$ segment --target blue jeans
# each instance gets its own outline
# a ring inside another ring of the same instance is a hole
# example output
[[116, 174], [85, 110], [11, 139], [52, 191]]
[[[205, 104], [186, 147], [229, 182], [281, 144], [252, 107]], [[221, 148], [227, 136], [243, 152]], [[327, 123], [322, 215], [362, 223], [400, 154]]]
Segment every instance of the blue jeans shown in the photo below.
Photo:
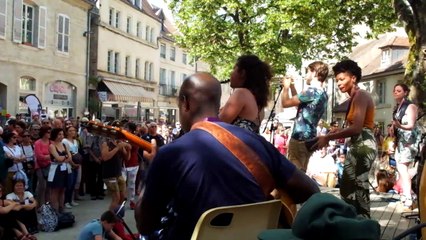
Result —
[[77, 180], [78, 174], [78, 169], [72, 169], [72, 173], [70, 174], [68, 174], [68, 178], [67, 185], [65, 192], [65, 203], [71, 203], [73, 200], [73, 195], [75, 187], [75, 184]]

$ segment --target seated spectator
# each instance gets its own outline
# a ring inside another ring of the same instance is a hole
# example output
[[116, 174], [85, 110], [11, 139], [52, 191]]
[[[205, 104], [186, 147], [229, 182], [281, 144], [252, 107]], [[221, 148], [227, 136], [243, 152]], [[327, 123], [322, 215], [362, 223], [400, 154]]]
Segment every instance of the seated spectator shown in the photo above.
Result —
[[37, 203], [33, 195], [30, 191], [25, 191], [25, 181], [21, 179], [13, 181], [13, 192], [7, 195], [5, 199], [18, 203], [13, 209], [12, 215], [15, 215], [16, 219], [23, 223], [31, 234], [37, 233], [38, 231], [37, 224], [38, 226], [36, 211]]
[[338, 185], [336, 186], [340, 186], [342, 180], [344, 164], [346, 157], [346, 153], [343, 151], [341, 151], [338, 156], [336, 164], [337, 169]]
[[313, 154], [309, 161], [307, 171], [307, 175], [313, 179], [321, 186], [331, 187], [335, 187], [336, 181], [336, 177], [337, 169], [334, 160], [327, 152], [327, 148], [324, 147]]
[[100, 220], [98, 219], [93, 220], [84, 226], [80, 233], [78, 240], [92, 240], [105, 239], [106, 236], [110, 236], [112, 239], [117, 240], [122, 239], [112, 231], [113, 227], [118, 220], [114, 213], [113, 212], [108, 210], [102, 214]]
[[116, 215], [118, 218], [118, 219], [113, 228], [114, 233], [115, 233], [123, 240], [130, 240], [137, 239], [139, 238], [139, 234], [134, 234], [132, 238], [132, 236], [130, 233], [126, 233], [125, 230], [124, 220], [123, 220], [125, 212], [125, 208], [123, 207], [117, 207], [115, 211]]
[[3, 199], [3, 192], [4, 188], [0, 183], [0, 226], [2, 226], [4, 231], [2, 239], [12, 239], [15, 237], [20, 240], [33, 240], [38, 238], [30, 234], [24, 224], [18, 220], [16, 218], [12, 212], [17, 206], [18, 208], [19, 203], [12, 201]]

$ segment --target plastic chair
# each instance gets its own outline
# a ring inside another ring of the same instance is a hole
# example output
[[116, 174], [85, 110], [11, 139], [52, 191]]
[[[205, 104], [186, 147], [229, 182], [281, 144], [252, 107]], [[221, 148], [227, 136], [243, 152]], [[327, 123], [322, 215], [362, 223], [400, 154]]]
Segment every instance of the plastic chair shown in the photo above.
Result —
[[216, 240], [218, 239], [225, 240], [246, 239], [244, 240], [257, 239], [257, 234], [266, 229], [277, 228], [281, 209], [281, 201], [277, 200], [272, 200], [258, 203], [220, 207], [211, 209], [204, 212], [198, 221], [192, 235], [191, 240]]

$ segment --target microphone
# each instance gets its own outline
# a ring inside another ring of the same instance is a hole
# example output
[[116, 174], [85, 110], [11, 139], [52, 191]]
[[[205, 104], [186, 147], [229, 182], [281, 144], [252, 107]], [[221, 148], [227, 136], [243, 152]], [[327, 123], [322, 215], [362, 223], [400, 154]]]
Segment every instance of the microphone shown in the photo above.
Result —
[[226, 79], [218, 82], [221, 84], [226, 84], [230, 82], [230, 79]]

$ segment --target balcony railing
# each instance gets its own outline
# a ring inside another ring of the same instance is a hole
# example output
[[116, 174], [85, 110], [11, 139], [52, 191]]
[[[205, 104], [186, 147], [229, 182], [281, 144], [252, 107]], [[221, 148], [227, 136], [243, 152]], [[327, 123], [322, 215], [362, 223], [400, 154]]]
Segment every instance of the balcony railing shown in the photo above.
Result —
[[160, 83], [159, 86], [159, 94], [165, 96], [177, 97], [178, 95], [178, 87], [176, 86], [169, 85]]

